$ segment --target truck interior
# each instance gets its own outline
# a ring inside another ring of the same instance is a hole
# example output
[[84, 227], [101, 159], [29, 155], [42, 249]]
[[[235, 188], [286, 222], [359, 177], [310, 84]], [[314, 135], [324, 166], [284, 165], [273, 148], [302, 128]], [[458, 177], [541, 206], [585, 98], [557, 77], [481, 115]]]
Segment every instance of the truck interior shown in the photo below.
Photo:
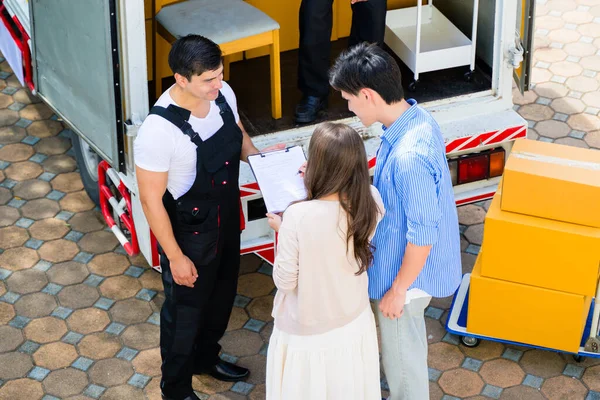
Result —
[[[280, 24], [282, 118], [274, 119], [271, 112], [270, 59], [267, 50], [259, 49], [229, 55], [230, 71], [228, 82], [236, 92], [240, 116], [248, 133], [252, 136], [289, 129], [297, 126], [294, 120], [294, 109], [302, 95], [297, 86], [298, 38], [298, 11], [301, 0], [286, 0], [286, 7], [282, 8], [279, 0], [248, 0], [247, 2], [275, 19]], [[469, 65], [421, 73], [417, 84], [413, 91], [409, 89], [414, 79], [412, 71], [386, 43], [382, 46], [395, 57], [401, 68], [406, 96], [423, 103], [490, 90], [492, 86], [492, 68], [494, 61], [496, 0], [479, 0], [476, 47], [475, 70], [469, 75]], [[433, 3], [436, 8], [470, 40], [472, 34], [474, 1], [445, 0]], [[352, 18], [349, 0], [334, 0], [334, 6], [331, 62], [346, 48]], [[155, 102], [152, 66], [152, 57], [158, 57], [157, 62], [166, 62], [169, 45], [163, 38], [157, 37], [154, 42], [147, 40], [150, 103]], [[329, 97], [329, 106], [316, 122], [345, 118], [354, 115], [348, 111], [346, 102], [332, 90]], [[151, 3], [161, 0], [146, 0], [146, 38], [150, 39], [155, 36]], [[415, 0], [388, 0], [388, 11], [417, 6]], [[163, 76], [161, 81], [163, 90], [175, 82], [171, 76]], [[175, 1], [162, 0], [162, 7], [166, 6]], [[424, 0], [423, 9], [429, 4]]]

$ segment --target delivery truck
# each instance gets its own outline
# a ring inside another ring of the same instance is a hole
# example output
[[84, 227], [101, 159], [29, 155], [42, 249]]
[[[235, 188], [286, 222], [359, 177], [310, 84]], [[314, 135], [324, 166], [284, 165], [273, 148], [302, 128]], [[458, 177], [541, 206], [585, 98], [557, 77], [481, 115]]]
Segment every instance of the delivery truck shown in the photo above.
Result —
[[[156, 241], [143, 214], [135, 177], [133, 142], [154, 98], [154, 91], [149, 88], [154, 62], [165, 62], [156, 49], [167, 44], [155, 38], [154, 19], [158, 1], [163, 7], [174, 0], [0, 0], [0, 50], [22, 84], [46, 103], [72, 132], [72, 142], [85, 190], [98, 204], [107, 223], [129, 254], [142, 253], [153, 268], [160, 269]], [[386, 48], [402, 61], [409, 57], [413, 38], [418, 37], [418, 57], [431, 60], [434, 67], [416, 69], [417, 60], [408, 60], [417, 78], [406, 95], [425, 98], [419, 103], [430, 112], [442, 128], [457, 206], [491, 199], [494, 195], [513, 141], [527, 136], [527, 123], [513, 108], [513, 88], [526, 91], [529, 85], [535, 0], [494, 0], [423, 2], [418, 9], [415, 0], [388, 0], [388, 15], [386, 23]], [[253, 253], [270, 262], [274, 261], [276, 237], [265, 220], [265, 210], [260, 191], [247, 164], [241, 166], [242, 255]], [[298, 8], [301, 0], [246, 0], [280, 24], [281, 52], [293, 51], [298, 44]], [[314, 125], [270, 129], [252, 137], [258, 149], [277, 143], [307, 146]], [[354, 116], [337, 120], [351, 125], [362, 135], [369, 159], [369, 166], [373, 168], [382, 130], [380, 125], [365, 127]], [[334, 0], [334, 40], [349, 34], [351, 17], [349, 0]], [[260, 51], [229, 55], [232, 74], [262, 55]], [[448, 40], [446, 27], [459, 39], [457, 51], [435, 52]], [[456, 54], [457, 61], [435, 62], [436, 53], [446, 58]], [[446, 31], [436, 29], [436, 21], [443, 20]], [[459, 75], [446, 73], [443, 68], [460, 71]], [[439, 82], [428, 86], [419, 82]], [[474, 83], [473, 69], [478, 76]]]

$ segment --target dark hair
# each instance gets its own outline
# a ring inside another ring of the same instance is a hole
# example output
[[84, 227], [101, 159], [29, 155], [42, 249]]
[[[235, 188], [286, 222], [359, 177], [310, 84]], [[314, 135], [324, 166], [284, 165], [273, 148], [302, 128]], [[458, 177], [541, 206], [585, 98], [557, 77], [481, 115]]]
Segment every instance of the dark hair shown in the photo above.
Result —
[[326, 122], [317, 126], [311, 138], [309, 146], [309, 155], [304, 179], [307, 191], [307, 200], [318, 199], [331, 194], [338, 193], [340, 204], [347, 216], [347, 229], [346, 240], [347, 246], [352, 239], [354, 256], [358, 263], [359, 267], [358, 275], [364, 272], [370, 265], [373, 259], [374, 246], [369, 242], [377, 224], [378, 207], [371, 192], [369, 172], [366, 153], [361, 136], [352, 128], [344, 124]]
[[176, 40], [173, 44], [169, 53], [168, 60], [169, 65], [172, 71], [185, 77], [189, 80], [195, 75], [200, 75], [207, 71], [213, 71], [219, 68], [222, 62], [222, 52], [218, 45], [209, 39], [200, 35], [189, 34]]
[[343, 52], [338, 58], [329, 72], [329, 81], [333, 88], [356, 96], [362, 88], [372, 89], [380, 95], [387, 104], [399, 102], [405, 97], [401, 82], [401, 73], [398, 65], [391, 55], [375, 44], [369, 44], [365, 42], [357, 45]]

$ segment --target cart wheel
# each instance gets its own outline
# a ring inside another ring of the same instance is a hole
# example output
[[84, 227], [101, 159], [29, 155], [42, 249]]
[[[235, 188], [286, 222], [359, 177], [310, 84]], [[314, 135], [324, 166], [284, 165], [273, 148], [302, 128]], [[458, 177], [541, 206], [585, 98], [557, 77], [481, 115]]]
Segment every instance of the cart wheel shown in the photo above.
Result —
[[464, 76], [465, 81], [469, 82], [473, 81], [472, 80], [473, 71], [469, 71], [465, 73]]
[[474, 337], [466, 336], [461, 336], [461, 341], [464, 346], [471, 348], [477, 347], [480, 343], [480, 339]]
[[585, 357], [580, 355], [573, 355], [573, 358], [575, 362], [580, 363], [584, 361], [585, 361]]
[[414, 80], [416, 81], [412, 81], [408, 86], [409, 91], [414, 92], [416, 91], [418, 81]]

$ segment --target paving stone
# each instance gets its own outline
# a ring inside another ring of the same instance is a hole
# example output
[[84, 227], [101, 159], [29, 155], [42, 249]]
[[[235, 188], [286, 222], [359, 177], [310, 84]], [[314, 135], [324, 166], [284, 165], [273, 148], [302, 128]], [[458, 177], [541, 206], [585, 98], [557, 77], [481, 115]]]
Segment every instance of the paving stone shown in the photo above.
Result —
[[556, 112], [567, 114], [578, 113], [583, 112], [585, 108], [585, 104], [580, 100], [568, 97], [562, 97], [552, 101], [551, 106]]
[[549, 378], [561, 375], [564, 369], [566, 364], [559, 354], [540, 350], [532, 350], [526, 352], [520, 362], [521, 366], [526, 373], [544, 378]]
[[596, 130], [600, 129], [600, 119], [599, 117], [587, 114], [577, 114], [569, 117], [568, 124], [574, 129], [587, 132]]
[[484, 209], [478, 206], [471, 204], [460, 207], [457, 209], [458, 213], [459, 223], [466, 225], [472, 225], [480, 223], [483, 223], [486, 213]]
[[9, 321], [13, 319], [15, 315], [15, 313], [13, 305], [7, 303], [1, 302], [0, 303], [0, 324], [2, 325], [6, 325]]
[[[257, 385], [252, 391], [249, 396], [249, 400], [261, 400], [266, 398], [266, 386], [263, 382], [263, 384]], [[433, 396], [429, 395], [431, 399], [435, 400]]]
[[429, 344], [440, 342], [443, 338], [446, 332], [439, 320], [428, 318], [426, 318], [427, 339]]
[[78, 356], [76, 349], [73, 345], [61, 342], [55, 342], [43, 345], [33, 354], [33, 358], [36, 364], [50, 370], [62, 369], [68, 367]]
[[48, 281], [45, 273], [43, 272], [31, 269], [17, 271], [10, 276], [7, 281], [8, 290], [21, 294], [33, 293], [39, 291], [47, 285]]
[[123, 330], [124, 330], [126, 326], [122, 324], [114, 322], [112, 322], [104, 331], [113, 335], [120, 335]]
[[31, 120], [45, 120], [50, 118], [53, 114], [52, 110], [45, 105], [46, 104], [39, 103], [35, 104], [31, 104], [21, 110], [20, 113], [21, 117]]
[[0, 388], [0, 398], [9, 400], [15, 399], [40, 400], [44, 394], [41, 383], [33, 379], [27, 378], [10, 381]]
[[57, 307], [52, 313], [51, 315], [53, 316], [64, 320], [69, 317], [73, 310], [69, 308], [63, 307]]
[[243, 329], [238, 331], [227, 332], [220, 343], [226, 353], [239, 357], [249, 356], [258, 353], [263, 343], [261, 337], [256, 333]]
[[584, 400], [600, 400], [600, 392], [590, 391], [586, 397], [586, 399]]
[[29, 238], [27, 230], [16, 226], [7, 226], [9, 227], [0, 228], [0, 241], [2, 248], [6, 250], [10, 248], [22, 246]]
[[101, 400], [119, 400], [123, 399], [132, 400], [144, 400], [145, 396], [143, 390], [134, 387], [129, 385], [121, 385], [116, 387], [108, 388], [101, 397]]
[[100, 230], [106, 226], [102, 217], [100, 213], [95, 210], [91, 210], [74, 215], [69, 221], [71, 228], [75, 230], [83, 233], [87, 233]]
[[598, 89], [600, 83], [596, 79], [583, 76], [578, 76], [580, 77], [569, 78], [565, 84], [572, 90], [582, 93], [592, 92]]
[[461, 347], [462, 352], [469, 357], [476, 359], [485, 361], [500, 357], [504, 350], [504, 346], [500, 343], [489, 341], [481, 341], [479, 346], [473, 348]]
[[103, 387], [98, 385], [92, 384], [84, 391], [84, 394], [93, 398], [96, 399], [100, 398], [101, 395], [105, 392], [106, 388]]
[[588, 148], [588, 146], [585, 141], [578, 139], [577, 139], [570, 137], [565, 138], [556, 139], [553, 143], [583, 148]]
[[192, 381], [192, 386], [194, 390], [211, 395], [224, 392], [228, 390], [233, 386], [233, 382], [225, 382], [219, 381], [209, 376], [205, 375], [194, 375]]
[[263, 296], [254, 299], [247, 307], [248, 312], [252, 318], [262, 321], [268, 322], [273, 320], [271, 314], [273, 307], [273, 296]]
[[595, 46], [592, 44], [580, 42], [571, 43], [564, 46], [564, 51], [569, 55], [580, 57], [586, 57], [591, 56], [595, 54], [596, 50]]
[[549, 69], [553, 74], [558, 75], [564, 77], [571, 77], [580, 75], [584, 69], [579, 65], [580, 64], [567, 61], [562, 61], [560, 62], [552, 63]]
[[39, 260], [39, 256], [35, 250], [23, 247], [18, 247], [5, 250], [0, 256], [0, 264], [4, 268], [10, 270], [15, 271], [32, 267]]
[[68, 261], [72, 259], [79, 251], [79, 250], [76, 244], [67, 240], [63, 239], [59, 239], [52, 241], [46, 242], [39, 250], [40, 256], [44, 259], [50, 261], [54, 263], [58, 263]]
[[[16, 350], [23, 343], [24, 339], [22, 334], [20, 330], [11, 326], [4, 325], [0, 327], [0, 336], [2, 339], [0, 342], [0, 353], [10, 352]], [[0, 377], [3, 379], [4, 378], [0, 373]]]
[[567, 54], [563, 49], [552, 48], [548, 46], [548, 47], [541, 49], [536, 50], [536, 58], [541, 61], [545, 62], [550, 63], [558, 62], [566, 59]]
[[96, 308], [87, 308], [74, 311], [67, 320], [71, 330], [85, 335], [86, 334], [102, 331], [109, 325], [110, 321], [106, 312]]
[[17, 352], [0, 354], [0, 377], [5, 380], [15, 379], [25, 377], [27, 374], [33, 367], [32, 361], [30, 356], [26, 354]]
[[159, 327], [148, 323], [141, 323], [143, 324], [132, 325], [125, 329], [121, 336], [123, 344], [137, 350], [144, 350], [154, 348], [159, 345]]
[[106, 387], [108, 387], [125, 384], [127, 381], [134, 373], [133, 368], [128, 361], [113, 358], [98, 361], [90, 368], [89, 373], [90, 379], [92, 383]]
[[81, 191], [77, 192], [73, 192], [68, 194], [60, 201], [60, 205], [63, 210], [70, 211], [76, 213], [93, 209], [95, 205], [90, 199], [85, 191]]
[[28, 377], [36, 380], [40, 382], [44, 380], [46, 376], [50, 373], [50, 370], [36, 366], [32, 369], [28, 375]]
[[88, 379], [85, 372], [72, 368], [67, 368], [51, 372], [44, 382], [44, 387], [46, 388], [46, 392], [60, 398], [76, 395], [82, 392], [88, 384]]
[[[79, 252], [75, 258], [73, 258], [74, 261], [86, 264], [90, 262], [94, 256], [95, 255], [85, 252]], [[89, 279], [92, 277], [90, 276], [88, 279]]]
[[50, 343], [59, 340], [67, 331], [65, 322], [60, 319], [53, 317], [43, 317], [45, 318], [35, 319], [30, 322], [24, 330], [26, 338], [38, 343]]
[[32, 237], [38, 239], [47, 241], [62, 238], [69, 230], [69, 226], [63, 221], [59, 219], [55, 218], [50, 218], [35, 222], [30, 228], [29, 231]]
[[43, 199], [38, 199], [30, 201], [21, 208], [23, 216], [35, 220], [39, 220], [53, 217], [61, 210], [57, 202], [45, 198]]
[[[21, 143], [16, 143], [12, 144], [8, 144], [0, 148], [0, 160], [12, 163], [14, 162], [25, 161], [31, 157], [34, 153], [34, 149], [29, 145]], [[0, 119], [1, 115], [2, 110], [0, 110]]]
[[590, 92], [585, 94], [582, 98], [583, 102], [587, 105], [596, 108], [600, 108], [600, 94], [597, 92]]
[[542, 400], [545, 398], [538, 390], [531, 387], [523, 386], [515, 386], [504, 390], [500, 398], [503, 400]]
[[505, 359], [494, 360], [485, 362], [479, 373], [486, 383], [499, 387], [504, 388], [520, 384], [525, 376], [525, 374], [519, 365], [512, 361]]
[[449, 371], [444, 372], [438, 382], [441, 389], [447, 394], [458, 397], [463, 398], [476, 395], [480, 393], [484, 386], [484, 383], [477, 373], [461, 369], [454, 369]]
[[121, 347], [121, 345], [117, 337], [113, 335], [103, 332], [86, 335], [78, 344], [78, 348], [81, 355], [96, 360], [114, 357]]
[[548, 379], [544, 383], [541, 390], [543, 395], [551, 400], [558, 399], [583, 399], [587, 393], [587, 390], [580, 381], [564, 376], [560, 376]]
[[69, 331], [61, 340], [66, 343], [71, 344], [78, 344], [84, 336], [80, 334], [75, 332]]
[[144, 322], [152, 313], [152, 309], [148, 303], [144, 301], [136, 299], [127, 299], [129, 300], [120, 301], [115, 304], [110, 311], [111, 316], [113, 321], [119, 322], [128, 325]]
[[256, 273], [252, 273], [241, 276], [238, 281], [238, 293], [245, 296], [252, 298], [268, 295], [273, 289], [274, 285], [271, 277], [262, 274]]
[[94, 307], [107, 311], [111, 308], [115, 301], [104, 297], [101, 297], [94, 305]]
[[600, 56], [598, 55], [593, 55], [595, 56], [586, 57], [582, 58], [580, 62], [581, 66], [587, 70], [591, 70], [593, 71], [600, 72]]
[[[3, 205], [7, 203], [12, 198], [12, 194], [10, 190], [6, 188], [2, 187], [0, 187], [0, 205]], [[4, 176], [2, 171], [0, 171], [0, 182], [2, 181]], [[0, 218], [0, 223], [4, 226], [8, 224], [3, 224]]]
[[596, 131], [594, 131], [587, 134], [585, 138], [586, 143], [590, 146], [596, 148], [600, 148], [600, 130]]
[[529, 104], [522, 106], [519, 110], [519, 114], [524, 118], [528, 120], [535, 121], [542, 121], [551, 118], [554, 112], [550, 107], [537, 104]]
[[[161, 357], [159, 348], [155, 348], [142, 351], [139, 353], [137, 355], [133, 361], [132, 364], [136, 371], [142, 374], [152, 377], [161, 375]], [[255, 375], [255, 370], [252, 370], [252, 375]]]
[[528, 91], [523, 94], [525, 95], [521, 95], [520, 91], [518, 89], [514, 89], [513, 92], [513, 103], [517, 104], [518, 105], [522, 105], [534, 103], [538, 97], [535, 91]]
[[266, 357], [262, 355], [258, 354], [247, 357], [240, 358], [237, 362], [238, 365], [247, 368], [252, 372], [246, 381], [251, 384], [256, 385], [263, 384], [266, 380]]
[[[38, 164], [34, 162], [30, 161], [24, 161], [20, 162], [13, 163], [3, 171], [7, 178], [17, 181], [25, 181], [36, 178], [43, 173], [43, 168]], [[28, 198], [16, 192], [19, 188], [19, 184], [14, 188], [15, 192], [15, 196], [26, 198]]]
[[552, 73], [548, 70], [546, 69], [534, 68], [536, 67], [532, 68], [532, 74], [531, 83], [533, 84], [537, 84], [546, 82], [550, 81], [552, 77]]
[[585, 384], [592, 390], [596, 391], [600, 391], [600, 365], [599, 365], [588, 368], [585, 372], [582, 379]]
[[51, 182], [53, 189], [66, 193], [70, 192], [79, 191], [83, 190], [83, 184], [81, 180], [80, 174], [76, 172], [67, 173], [61, 174], [55, 177]]
[[15, 124], [19, 119], [19, 114], [15, 111], [8, 109], [0, 109], [0, 126], [5, 127], [5, 126], [9, 126]]
[[32, 319], [23, 316], [17, 315], [13, 320], [9, 322], [9, 326], [10, 326], [17, 329], [23, 329], [31, 320]]
[[476, 224], [468, 227], [464, 234], [466, 238], [471, 244], [480, 245], [482, 244], [483, 236], [483, 224]]
[[15, 304], [15, 309], [18, 314], [30, 318], [37, 318], [49, 316], [57, 306], [54, 296], [44, 293], [33, 293], [21, 297]]
[[89, 274], [87, 267], [83, 264], [72, 261], [68, 261], [68, 262], [57, 264], [50, 268], [47, 272], [50, 281], [62, 285], [69, 285], [82, 283]]
[[32, 124], [27, 127], [27, 134], [40, 138], [45, 138], [55, 136], [64, 129], [62, 124], [58, 121], [50, 120], [33, 121]]
[[105, 231], [102, 230], [86, 234], [79, 242], [79, 245], [83, 251], [99, 254], [100, 253], [105, 253], [113, 250], [119, 243], [114, 233]]
[[141, 284], [134, 278], [122, 275], [107, 278], [99, 287], [102, 294], [106, 297], [117, 300], [121, 300], [132, 297], [141, 289]]
[[43, 165], [45, 171], [56, 174], [72, 172], [77, 168], [77, 165], [75, 159], [68, 155], [64, 154], [60, 155], [51, 156], [42, 162], [42, 167]]
[[12, 225], [19, 219], [20, 215], [19, 210], [12, 207], [6, 206], [0, 206], [0, 227], [3, 227]]

